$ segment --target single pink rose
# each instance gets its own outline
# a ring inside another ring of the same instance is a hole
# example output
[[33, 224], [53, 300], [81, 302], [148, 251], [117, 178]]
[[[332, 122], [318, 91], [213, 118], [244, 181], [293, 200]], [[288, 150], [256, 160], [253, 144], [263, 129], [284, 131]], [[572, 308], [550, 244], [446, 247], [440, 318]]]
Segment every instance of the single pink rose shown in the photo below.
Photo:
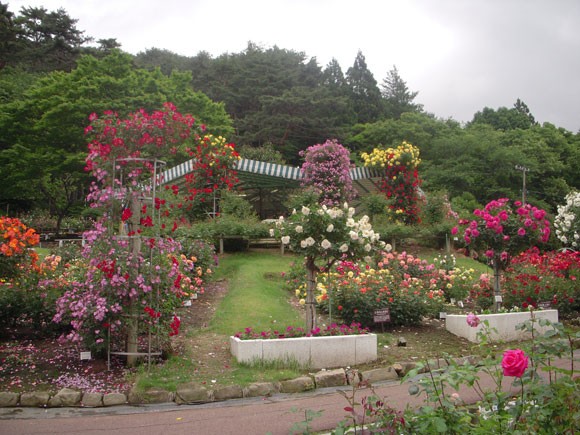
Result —
[[502, 363], [503, 373], [504, 376], [511, 376], [521, 378], [528, 366], [528, 357], [522, 350], [518, 349], [512, 350], [506, 350], [503, 355]]
[[467, 316], [466, 323], [471, 327], [477, 327], [480, 323], [480, 319], [474, 313], [470, 312]]
[[456, 226], [451, 229], [451, 233], [452, 235], [456, 235], [458, 233], [458, 229]]

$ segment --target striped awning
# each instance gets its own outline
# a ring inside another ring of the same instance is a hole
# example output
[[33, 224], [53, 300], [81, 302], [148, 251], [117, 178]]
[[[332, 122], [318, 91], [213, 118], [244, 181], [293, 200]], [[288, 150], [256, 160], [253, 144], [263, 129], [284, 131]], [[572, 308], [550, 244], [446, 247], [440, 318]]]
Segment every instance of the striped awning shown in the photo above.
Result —
[[[245, 173], [281, 179], [299, 181], [304, 177], [301, 168], [297, 167], [266, 162], [247, 159], [241, 159], [234, 164], [234, 168], [241, 176]], [[183, 177], [193, 171], [193, 160], [189, 160], [181, 164], [167, 170], [161, 174], [161, 183], [163, 184], [171, 182]], [[381, 171], [365, 167], [355, 167], [350, 170], [350, 173], [352, 181], [376, 178], [381, 178]]]

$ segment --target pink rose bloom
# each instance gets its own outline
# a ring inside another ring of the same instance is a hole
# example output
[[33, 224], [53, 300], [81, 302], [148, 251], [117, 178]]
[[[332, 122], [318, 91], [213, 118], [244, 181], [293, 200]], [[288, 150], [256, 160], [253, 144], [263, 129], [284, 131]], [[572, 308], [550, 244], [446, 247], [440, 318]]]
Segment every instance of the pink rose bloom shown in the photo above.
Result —
[[470, 312], [467, 316], [466, 323], [471, 327], [477, 327], [480, 323], [480, 319], [474, 313]]
[[456, 235], [458, 233], [458, 229], [456, 226], [451, 229], [451, 233], [452, 235]]
[[492, 258], [494, 255], [494, 251], [492, 250], [488, 250], [485, 252], [485, 256], [489, 258]]
[[504, 376], [511, 376], [521, 378], [528, 366], [529, 358], [522, 350], [518, 349], [512, 350], [506, 350], [503, 355], [502, 363], [503, 373]]
[[522, 227], [518, 229], [517, 233], [518, 235], [523, 237], [524, 235], [525, 237], [526, 231], [523, 227]]

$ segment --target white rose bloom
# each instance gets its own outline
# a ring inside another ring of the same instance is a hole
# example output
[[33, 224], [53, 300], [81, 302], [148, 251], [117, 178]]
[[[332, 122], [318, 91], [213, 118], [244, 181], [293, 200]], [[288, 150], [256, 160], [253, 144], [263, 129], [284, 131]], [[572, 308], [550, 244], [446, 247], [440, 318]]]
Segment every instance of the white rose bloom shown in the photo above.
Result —
[[351, 231], [350, 230], [349, 235], [352, 241], [353, 240], [358, 240], [359, 236], [357, 232], [353, 231]]
[[364, 260], [366, 263], [370, 263], [372, 260], [373, 259], [369, 256], [365, 256], [364, 259]]
[[326, 239], [324, 239], [321, 243], [322, 248], [326, 250], [327, 250], [333, 245]]
[[349, 227], [354, 227], [356, 225], [354, 219], [350, 218], [348, 218], [346, 222], [346, 226]]
[[287, 243], [288, 245], [290, 241], [290, 237], [288, 236], [283, 236], [281, 239], [282, 243], [286, 245]]
[[301, 210], [302, 214], [307, 215], [311, 214], [310, 213], [310, 209], [307, 207], [303, 206]]
[[367, 243], [364, 247], [364, 249], [366, 252], [370, 252], [372, 248], [372, 246], [371, 245]]
[[319, 216], [323, 216], [325, 213], [325, 211], [323, 209], [319, 209], [318, 211], [317, 209], [317, 213]]
[[302, 233], [303, 231], [303, 227], [299, 225], [295, 227], [295, 231], [298, 233]]
[[392, 246], [391, 244], [387, 244], [385, 245], [385, 249], [387, 252], [391, 252], [392, 250]]
[[334, 230], [334, 226], [333, 224], [329, 224], [326, 229], [326, 232], [332, 232]]
[[270, 237], [274, 237], [275, 236], [275, 232], [274, 229], [269, 229], [269, 233]]
[[348, 245], [347, 244], [343, 244], [339, 247], [339, 251], [343, 253], [347, 252], [349, 249]]
[[315, 244], [315, 240], [311, 237], [308, 237], [305, 241], [308, 247], [309, 246], [313, 246]]
[[292, 213], [294, 216], [297, 212], [295, 208], [294, 208], [292, 212]]
[[347, 202], [344, 202], [343, 207], [344, 209], [348, 209], [349, 207]]
[[302, 240], [300, 243], [301, 248], [305, 249], [308, 246], [306, 240]]

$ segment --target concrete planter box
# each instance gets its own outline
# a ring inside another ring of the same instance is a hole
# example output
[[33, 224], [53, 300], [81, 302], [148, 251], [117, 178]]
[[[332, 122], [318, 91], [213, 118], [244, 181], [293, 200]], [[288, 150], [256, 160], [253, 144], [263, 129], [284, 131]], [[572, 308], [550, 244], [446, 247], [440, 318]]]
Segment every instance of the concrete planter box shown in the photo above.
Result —
[[[497, 332], [491, 332], [490, 337], [490, 341], [511, 341], [530, 338], [530, 334], [524, 331], [516, 330], [516, 326], [530, 319], [532, 314], [526, 310], [526, 312], [506, 313], [478, 315], [481, 321], [488, 320], [490, 328], [495, 328]], [[449, 332], [473, 342], [478, 342], [477, 333], [483, 329], [483, 323], [476, 327], [471, 327], [466, 323], [467, 315], [447, 315], [446, 320], [446, 328]], [[543, 310], [534, 312], [536, 319], [546, 319], [552, 322], [558, 322], [558, 310]], [[536, 322], [535, 327], [539, 334], [543, 332], [548, 328], [542, 328]]]
[[325, 368], [351, 366], [377, 360], [377, 338], [376, 334], [353, 335], [272, 339], [241, 340], [236, 337], [230, 337], [230, 344], [231, 352], [238, 362], [249, 363], [261, 361], [281, 361], [296, 362], [305, 367], [321, 369]]

